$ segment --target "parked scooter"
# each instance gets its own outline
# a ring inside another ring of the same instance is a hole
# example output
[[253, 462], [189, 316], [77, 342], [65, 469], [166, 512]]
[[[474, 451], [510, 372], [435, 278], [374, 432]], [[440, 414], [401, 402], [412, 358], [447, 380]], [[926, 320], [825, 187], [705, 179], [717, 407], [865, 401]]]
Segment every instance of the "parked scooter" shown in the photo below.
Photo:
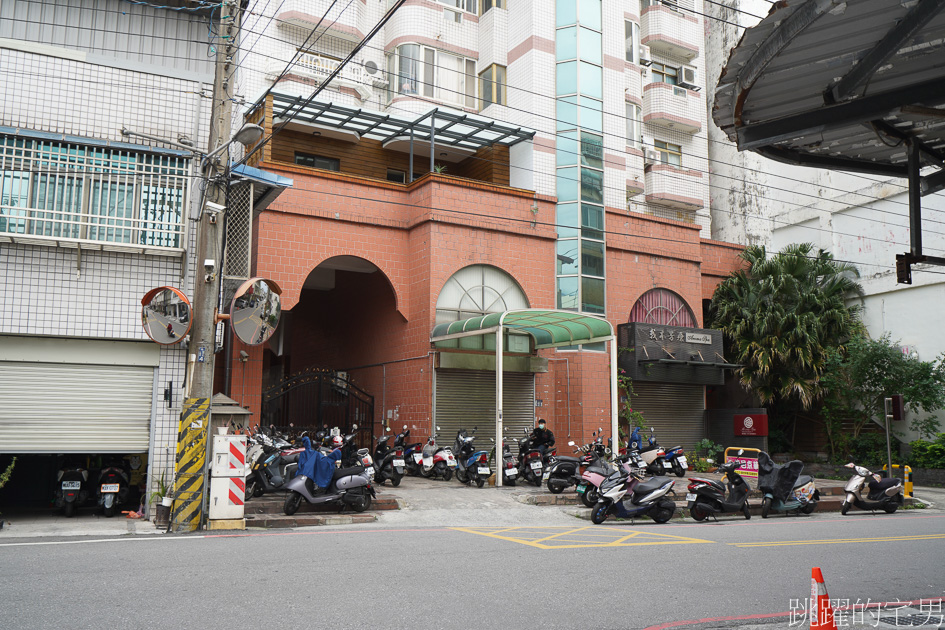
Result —
[[665, 451], [658, 444], [653, 434], [653, 428], [650, 428], [650, 435], [647, 441], [644, 442], [640, 433], [640, 427], [634, 427], [629, 440], [629, 449], [638, 451], [645, 464], [646, 472], [652, 475], [657, 476], [665, 474], [667, 468], [672, 469], [672, 463], [666, 466], [664, 462]]
[[751, 518], [750, 509], [747, 499], [750, 492], [749, 486], [736, 471], [741, 466], [740, 462], [732, 461], [720, 465], [718, 470], [725, 475], [727, 482], [727, 494], [726, 487], [722, 482], [703, 478], [693, 477], [688, 485], [688, 492], [686, 496], [687, 506], [693, 519], [700, 522], [717, 513], [742, 512], [746, 520]]
[[[610, 449], [603, 446], [602, 429], [600, 428], [592, 436], [596, 437], [595, 442], [576, 451], [580, 456], [555, 456], [551, 458], [549, 467], [545, 470], [544, 477], [547, 481], [548, 490], [554, 494], [558, 494], [572, 485], [577, 486], [581, 483], [582, 478], [581, 471], [582, 466], [588, 466], [596, 457], [596, 450], [592, 447], [600, 447], [604, 455], [610, 454]], [[569, 441], [568, 445], [573, 447], [577, 444], [573, 441]]]
[[785, 465], [774, 464], [767, 452], [761, 451], [758, 457], [758, 466], [759, 470], [758, 487], [763, 496], [761, 508], [761, 518], [767, 518], [771, 511], [780, 512], [799, 511], [809, 515], [816, 509], [820, 496], [810, 475], [801, 475], [803, 463], [797, 459]]
[[[845, 467], [854, 469], [855, 473], [847, 483], [844, 489], [846, 493], [845, 499], [841, 506], [841, 514], [846, 515], [852, 505], [862, 510], [868, 510], [873, 511], [881, 509], [888, 514], [894, 513], [904, 502], [903, 485], [901, 480], [897, 478], [884, 478], [880, 475], [872, 472], [868, 469], [850, 462]], [[868, 487], [869, 491], [865, 500], [861, 497], [864, 486]]]
[[[422, 464], [422, 452], [423, 442], [419, 442], [408, 444], [405, 442], [403, 446], [404, 450], [404, 456], [406, 471], [409, 475], [417, 476], [421, 474]], [[407, 429], [407, 425], [404, 425], [404, 431], [405, 441], [410, 432]]]
[[[497, 470], [502, 470], [502, 484], [505, 486], [515, 486], [516, 480], [518, 476], [518, 463], [511, 451], [510, 442], [507, 436], [503, 440], [503, 456], [501, 462], [496, 461], [495, 465]], [[493, 440], [493, 446], [489, 455], [489, 459], [493, 460], [496, 451], [495, 440]]]
[[371, 484], [370, 468], [360, 463], [354, 466], [335, 469], [329, 487], [321, 494], [315, 494], [316, 489], [313, 480], [304, 475], [297, 475], [285, 484], [284, 489], [288, 492], [284, 504], [284, 513], [289, 517], [297, 512], [303, 499], [310, 504], [340, 503], [342, 507], [349, 506], [356, 512], [363, 512], [371, 506], [372, 498], [376, 498], [376, 492]]
[[[606, 450], [600, 442], [581, 447], [591, 455], [591, 460], [583, 472], [581, 480], [576, 489], [582, 503], [589, 508], [593, 508], [599, 500], [600, 496], [599, 489], [604, 480], [616, 471], [617, 467], [606, 459]], [[634, 468], [645, 468], [645, 464], [635, 449], [617, 456], [617, 465], [624, 461]]]
[[600, 499], [591, 511], [591, 519], [594, 524], [602, 524], [611, 513], [619, 518], [633, 518], [639, 516], [648, 516], [658, 523], [664, 523], [670, 520], [676, 511], [675, 502], [665, 497], [676, 482], [668, 477], [655, 477], [644, 481], [644, 469], [632, 467], [626, 463], [621, 463], [618, 469], [602, 482], [600, 488]]
[[302, 448], [291, 448], [288, 443], [281, 440], [276, 440], [263, 433], [258, 433], [251, 437], [246, 459], [248, 470], [245, 482], [245, 495], [244, 500], [248, 500], [252, 497], [283, 490], [284, 483], [294, 475]]
[[[453, 475], [453, 471], [457, 465], [455, 456], [450, 448], [438, 446], [436, 442], [437, 433], [433, 433], [429, 438], [422, 450], [422, 461], [420, 471], [421, 475], [428, 478], [433, 478], [442, 477], [445, 481], [449, 481]], [[436, 431], [439, 431], [439, 427], [436, 427]]]
[[[475, 439], [475, 435], [468, 435], [465, 429], [460, 429], [457, 434], [453, 449], [457, 459], [456, 476], [461, 483], [466, 484], [474, 483], [481, 489], [491, 474], [488, 453], [483, 450], [475, 450], [473, 443]], [[473, 433], [478, 429], [474, 428]]]
[[[388, 445], [389, 435], [382, 435], [377, 438], [377, 444], [373, 456], [374, 468], [375, 472], [374, 477], [377, 483], [382, 484], [389, 479], [393, 487], [399, 486], [405, 470], [402, 447], [395, 445], [394, 449]], [[384, 430], [390, 431], [389, 427]]]
[[113, 457], [100, 472], [98, 481], [97, 494], [97, 503], [103, 507], [105, 517], [112, 517], [127, 498], [129, 490], [129, 478], [121, 463], [121, 458]]
[[519, 477], [532, 484], [540, 487], [543, 476], [543, 460], [541, 452], [534, 443], [533, 437], [527, 428], [523, 429], [524, 437], [519, 439]]
[[88, 498], [88, 470], [74, 462], [67, 461], [57, 473], [57, 486], [55, 494], [55, 507], [62, 509], [65, 516], [70, 517], [75, 515], [77, 507], [87, 502]]

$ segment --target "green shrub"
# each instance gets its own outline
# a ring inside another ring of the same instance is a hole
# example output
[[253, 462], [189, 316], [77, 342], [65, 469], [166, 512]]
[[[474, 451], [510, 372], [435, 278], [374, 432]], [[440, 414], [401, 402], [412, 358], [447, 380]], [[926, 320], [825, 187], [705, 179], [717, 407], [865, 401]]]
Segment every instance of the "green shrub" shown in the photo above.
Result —
[[911, 454], [909, 458], [909, 462], [911, 466], [919, 468], [930, 468], [945, 469], [945, 433], [938, 433], [934, 441], [916, 440], [911, 443]]
[[725, 450], [723, 446], [707, 438], [705, 438], [696, 443], [695, 448], [696, 455], [712, 459], [717, 463], [719, 462], [719, 457]]
[[[847, 455], [841, 453], [833, 458], [833, 464], [844, 464], [850, 461], [863, 466], [881, 468], [887, 461], [887, 448], [886, 437], [884, 433], [862, 433], [854, 438], [844, 438], [843, 450]], [[902, 463], [900, 455], [900, 441], [891, 435], [890, 444], [893, 464]]]

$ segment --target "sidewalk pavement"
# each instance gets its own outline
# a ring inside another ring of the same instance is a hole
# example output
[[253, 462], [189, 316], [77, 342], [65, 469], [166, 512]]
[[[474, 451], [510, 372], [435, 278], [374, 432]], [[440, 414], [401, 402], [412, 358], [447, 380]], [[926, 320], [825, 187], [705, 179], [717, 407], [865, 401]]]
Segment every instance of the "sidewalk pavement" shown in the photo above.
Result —
[[[401, 510], [377, 512], [377, 522], [356, 525], [360, 528], [400, 526], [411, 527], [476, 526], [571, 525], [588, 511], [582, 505], [536, 505], [526, 503], [537, 496], [553, 496], [545, 489], [523, 484], [504, 488], [464, 486], [454, 480], [449, 482], [431, 480], [418, 477], [405, 477], [398, 488], [378, 486], [378, 494], [400, 498]], [[9, 539], [80, 536], [115, 536], [164, 534], [149, 521], [128, 519], [121, 515], [107, 519], [93, 507], [80, 508], [76, 517], [68, 518], [53, 509], [19, 511], [6, 507], [1, 518], [7, 522], [0, 532], [0, 544]], [[945, 488], [916, 487], [914, 493], [934, 510], [945, 510]], [[676, 480], [677, 499], [684, 499], [686, 477]], [[844, 484], [838, 480], [817, 480], [818, 488]], [[698, 474], [709, 478], [713, 474]], [[573, 495], [573, 488], [565, 492]]]

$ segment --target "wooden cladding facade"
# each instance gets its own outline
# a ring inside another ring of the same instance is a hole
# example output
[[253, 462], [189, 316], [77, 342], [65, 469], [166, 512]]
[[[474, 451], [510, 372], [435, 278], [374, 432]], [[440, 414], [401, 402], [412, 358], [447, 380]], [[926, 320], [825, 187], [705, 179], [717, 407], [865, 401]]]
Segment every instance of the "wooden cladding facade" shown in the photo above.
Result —
[[[272, 139], [270, 160], [295, 164], [296, 152], [339, 160], [339, 172], [356, 176], [387, 180], [388, 169], [408, 173], [409, 155], [402, 152], [383, 149], [381, 141], [363, 138], [356, 143], [329, 138], [317, 137], [297, 131], [283, 130]], [[505, 186], [509, 186], [509, 148], [502, 145], [480, 148], [475, 154], [457, 163], [434, 162], [445, 167], [444, 174]], [[429, 144], [418, 143], [414, 155], [414, 174], [418, 176], [429, 172]]]

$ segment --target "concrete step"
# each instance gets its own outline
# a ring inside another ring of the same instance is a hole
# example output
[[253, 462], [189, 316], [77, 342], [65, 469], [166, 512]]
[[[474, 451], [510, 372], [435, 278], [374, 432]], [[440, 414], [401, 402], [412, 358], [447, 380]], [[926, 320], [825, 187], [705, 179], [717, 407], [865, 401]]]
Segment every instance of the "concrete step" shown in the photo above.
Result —
[[[283, 515], [283, 509], [285, 498], [283, 493], [259, 496], [245, 502], [245, 515]], [[378, 497], [372, 500], [370, 510], [371, 512], [389, 510], [396, 510], [401, 508], [400, 499], [394, 495], [378, 493]], [[340, 510], [339, 504], [335, 503], [313, 505], [303, 500], [297, 514], [337, 514]], [[350, 507], [346, 510], [350, 512]]]

